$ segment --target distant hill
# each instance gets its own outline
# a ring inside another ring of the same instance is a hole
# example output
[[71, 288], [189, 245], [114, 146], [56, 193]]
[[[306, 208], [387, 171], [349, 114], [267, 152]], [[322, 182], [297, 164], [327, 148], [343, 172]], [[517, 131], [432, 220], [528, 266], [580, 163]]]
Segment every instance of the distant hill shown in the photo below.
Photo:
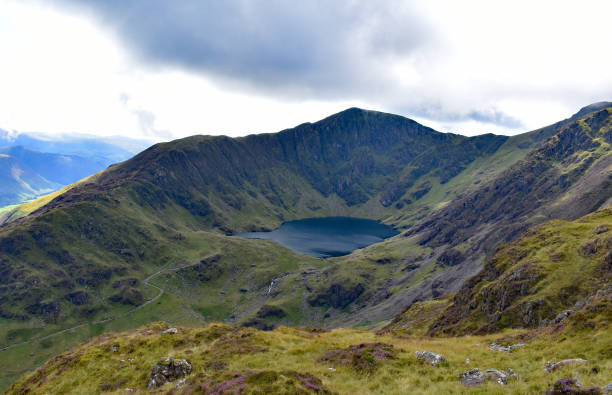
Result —
[[110, 165], [127, 159], [146, 147], [146, 143], [127, 139], [123, 142], [119, 139], [115, 139], [113, 143], [92, 138], [59, 138], [54, 140], [50, 137], [44, 138], [36, 137], [25, 134], [16, 134], [0, 129], [0, 207], [24, 202], [54, 191], [104, 169]]

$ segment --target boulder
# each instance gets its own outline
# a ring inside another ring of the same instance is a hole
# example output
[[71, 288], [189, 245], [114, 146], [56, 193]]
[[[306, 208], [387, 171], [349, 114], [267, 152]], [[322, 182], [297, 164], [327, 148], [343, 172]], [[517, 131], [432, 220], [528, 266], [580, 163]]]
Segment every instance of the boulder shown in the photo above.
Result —
[[555, 324], [559, 323], [565, 319], [566, 318], [570, 316], [573, 311], [568, 309], [569, 310], [564, 310], [557, 315], [553, 320], [552, 323]]
[[416, 351], [415, 353], [415, 357], [420, 360], [422, 360], [434, 366], [446, 361], [446, 359], [443, 355], [435, 353], [428, 351]]
[[167, 357], [162, 359], [153, 366], [150, 377], [147, 384], [147, 389], [151, 389], [159, 387], [163, 385], [167, 382], [175, 381], [184, 377], [191, 373], [192, 367], [191, 362], [185, 359], [176, 359], [172, 357]]
[[610, 382], [610, 383], [603, 387], [602, 388], [605, 394], [612, 394], [612, 382]]
[[461, 380], [462, 384], [468, 387], [476, 386], [484, 383], [485, 379], [485, 375], [481, 372], [479, 372], [479, 369], [475, 368], [462, 373], [458, 376]]
[[568, 359], [560, 361], [555, 363], [550, 361], [546, 363], [544, 368], [547, 372], [551, 372], [555, 370], [559, 367], [563, 365], [575, 363], [586, 363], [587, 361], [583, 359], [578, 358], [576, 359]]
[[490, 345], [490, 349], [496, 351], [507, 352], [511, 352], [513, 349], [525, 346], [525, 344], [516, 344], [508, 346], [503, 346], [494, 342]]
[[160, 333], [163, 335], [172, 334], [176, 334], [178, 333], [178, 329], [174, 327], [172, 327], [167, 329]]
[[506, 385], [508, 380], [507, 381], [507, 377], [506, 373], [496, 369], [487, 369], [484, 373], [485, 379], [493, 381], [501, 385]]
[[504, 370], [504, 371], [508, 377], [510, 377], [514, 379], [518, 379], [518, 375], [512, 370], [514, 369], [508, 368]]

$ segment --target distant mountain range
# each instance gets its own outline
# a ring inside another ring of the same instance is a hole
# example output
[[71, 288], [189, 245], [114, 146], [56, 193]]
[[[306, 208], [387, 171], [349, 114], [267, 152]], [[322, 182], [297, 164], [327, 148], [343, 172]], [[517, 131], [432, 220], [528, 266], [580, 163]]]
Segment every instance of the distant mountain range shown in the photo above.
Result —
[[104, 169], [110, 165], [127, 159], [148, 146], [147, 142], [134, 140], [117, 138], [69, 137], [37, 137], [22, 133], [18, 134], [0, 129], [0, 207], [24, 202], [59, 189], [65, 186]]

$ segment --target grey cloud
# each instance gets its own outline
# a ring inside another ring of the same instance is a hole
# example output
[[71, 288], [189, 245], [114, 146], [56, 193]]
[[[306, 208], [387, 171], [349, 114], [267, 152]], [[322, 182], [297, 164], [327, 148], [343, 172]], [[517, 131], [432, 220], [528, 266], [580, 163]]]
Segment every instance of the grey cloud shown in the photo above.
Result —
[[435, 35], [413, 10], [398, 1], [367, 2], [314, 0], [310, 1], [183, 0], [177, 1], [155, 0], [53, 0], [59, 4], [81, 8], [93, 13], [106, 26], [111, 26], [130, 51], [146, 63], [175, 66], [216, 76], [230, 83], [239, 84], [276, 95], [345, 98], [389, 85], [386, 74], [377, 64], [386, 57], [409, 55], [430, 41]]
[[[177, 67], [211, 77], [219, 84], [287, 100], [320, 99], [359, 100], [368, 103], [378, 103], [389, 109], [410, 116], [420, 116], [437, 121], [462, 121], [470, 119], [511, 128], [522, 128], [521, 122], [497, 109], [476, 108], [459, 113], [451, 113], [432, 98], [443, 91], [424, 96], [420, 90], [428, 86], [416, 86], [414, 92], [406, 92], [398, 86], [388, 67], [396, 59], [429, 59], [424, 63], [440, 61], [446, 38], [419, 13], [418, 3], [393, 0], [368, 1], [334, 0], [287, 1], [283, 0], [175, 0], [53, 0], [57, 5], [84, 11], [112, 30], [134, 56], [148, 66]], [[137, 115], [144, 130], [154, 133], [146, 114]]]
[[416, 116], [441, 122], [454, 123], [473, 120], [482, 123], [496, 125], [515, 130], [523, 129], [525, 126], [522, 121], [517, 118], [510, 115], [495, 107], [489, 107], [481, 108], [467, 112], [450, 112], [439, 103], [430, 103], [426, 105], [421, 104], [417, 106], [400, 107], [396, 108], [396, 112], [401, 113], [410, 113]]

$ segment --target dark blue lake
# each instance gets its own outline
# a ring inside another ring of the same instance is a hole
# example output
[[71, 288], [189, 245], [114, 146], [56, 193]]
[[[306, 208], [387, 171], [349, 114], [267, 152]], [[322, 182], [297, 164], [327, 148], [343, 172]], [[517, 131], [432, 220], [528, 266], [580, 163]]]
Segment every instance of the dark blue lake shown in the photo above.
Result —
[[326, 217], [322, 218], [311, 218], [286, 222], [278, 229], [268, 232], [249, 232], [236, 234], [236, 236], [248, 238], [272, 240], [297, 252], [317, 257], [323, 258], [346, 255], [357, 249], [362, 248], [398, 234], [393, 228], [372, 220], [348, 217]]

